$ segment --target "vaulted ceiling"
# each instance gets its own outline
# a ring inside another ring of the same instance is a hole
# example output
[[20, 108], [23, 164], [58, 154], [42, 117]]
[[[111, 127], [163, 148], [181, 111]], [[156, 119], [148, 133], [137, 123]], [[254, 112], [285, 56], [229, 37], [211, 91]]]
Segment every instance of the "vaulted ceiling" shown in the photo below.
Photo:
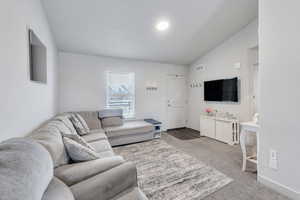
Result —
[[[197, 59], [241, 29], [256, 18], [258, 14], [258, 0], [126, 0], [42, 0], [59, 49], [63, 51], [95, 55], [100, 55], [153, 61], [180, 64], [191, 64]], [[165, 32], [158, 32], [155, 28], [155, 24], [161, 19], [170, 21], [170, 29]]]

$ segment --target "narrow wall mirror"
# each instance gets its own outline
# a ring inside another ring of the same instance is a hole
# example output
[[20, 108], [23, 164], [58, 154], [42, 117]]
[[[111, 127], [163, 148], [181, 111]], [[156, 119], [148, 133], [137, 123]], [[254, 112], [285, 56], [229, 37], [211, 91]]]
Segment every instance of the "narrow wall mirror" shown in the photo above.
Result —
[[28, 32], [29, 36], [29, 60], [30, 76], [30, 80], [33, 81], [40, 83], [46, 84], [47, 82], [47, 51], [46, 47], [41, 41], [35, 33], [34, 33], [30, 28]]

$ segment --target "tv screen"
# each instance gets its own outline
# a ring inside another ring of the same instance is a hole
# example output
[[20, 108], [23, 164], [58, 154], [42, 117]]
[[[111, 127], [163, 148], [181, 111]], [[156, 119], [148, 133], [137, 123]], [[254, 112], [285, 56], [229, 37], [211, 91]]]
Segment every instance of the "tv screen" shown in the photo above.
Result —
[[232, 79], [223, 79], [211, 81], [205, 81], [204, 84], [204, 100], [206, 101], [210, 101], [229, 102], [238, 102], [238, 78], [234, 78]]

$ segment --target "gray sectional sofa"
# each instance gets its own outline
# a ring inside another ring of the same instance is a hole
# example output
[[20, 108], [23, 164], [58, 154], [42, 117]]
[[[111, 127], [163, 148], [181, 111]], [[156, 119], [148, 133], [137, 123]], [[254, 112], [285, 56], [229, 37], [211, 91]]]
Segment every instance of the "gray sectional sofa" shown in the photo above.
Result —
[[[99, 116], [99, 112], [95, 111], [93, 112], [79, 112], [86, 122], [91, 131], [82, 137], [101, 155], [99, 159], [84, 162], [72, 163], [65, 148], [62, 137], [62, 133], [71, 133], [73, 130], [68, 119], [68, 113], [59, 116], [49, 120], [36, 130], [31, 133], [28, 137], [11, 139], [0, 144], [0, 192], [1, 200], [109, 200], [148, 200], [139, 188], [137, 180], [137, 170], [133, 163], [125, 161], [121, 156], [115, 155], [111, 146], [110, 142], [116, 145], [151, 139], [151, 133], [155, 130], [151, 125], [143, 122], [126, 122], [116, 126], [105, 126], [111, 122], [102, 125]], [[144, 135], [139, 138], [139, 134]], [[103, 113], [107, 113], [106, 109]]]
[[[154, 139], [155, 129], [153, 125], [142, 120], [125, 120], [121, 119], [123, 114], [121, 109], [106, 109], [98, 112], [98, 117], [102, 123], [102, 127], [107, 136], [109, 141], [112, 146], [116, 146], [126, 144], [134, 143]], [[80, 114], [83, 116], [91, 112], [81, 112]]]

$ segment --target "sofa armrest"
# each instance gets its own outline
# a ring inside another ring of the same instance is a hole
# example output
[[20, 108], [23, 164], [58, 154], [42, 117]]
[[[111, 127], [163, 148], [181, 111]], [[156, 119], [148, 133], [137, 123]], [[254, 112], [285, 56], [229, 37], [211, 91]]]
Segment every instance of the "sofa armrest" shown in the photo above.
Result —
[[71, 164], [58, 167], [54, 169], [54, 175], [60, 179], [66, 184], [70, 186], [85, 180], [97, 174], [104, 172], [113, 168], [125, 162], [123, 158], [120, 156], [113, 156], [111, 157], [103, 158], [90, 161]]
[[71, 185], [71, 189], [73, 193], [76, 200], [107, 200], [112, 198], [124, 191], [135, 188], [138, 185], [137, 180], [137, 172], [136, 168], [134, 164], [130, 162], [126, 162], [111, 169], [88, 179], [72, 186]]

